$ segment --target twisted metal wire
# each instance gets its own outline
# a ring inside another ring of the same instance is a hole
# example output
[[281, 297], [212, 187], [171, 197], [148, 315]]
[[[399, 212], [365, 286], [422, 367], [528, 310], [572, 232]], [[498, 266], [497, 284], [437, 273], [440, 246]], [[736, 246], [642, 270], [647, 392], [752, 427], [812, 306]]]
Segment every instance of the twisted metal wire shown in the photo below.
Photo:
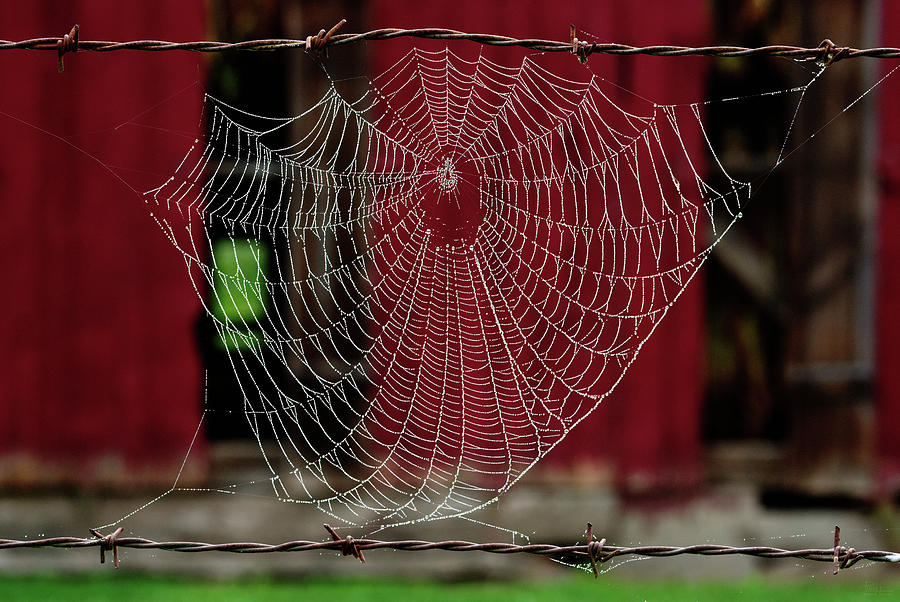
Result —
[[[121, 528], [106, 537], [93, 529], [91, 538], [57, 537], [32, 540], [0, 539], [0, 549], [100, 547], [102, 563], [107, 551], [112, 551], [118, 567], [118, 548], [153, 549], [180, 552], [270, 553], [331, 550], [354, 556], [364, 563], [364, 551], [380, 549], [411, 551], [443, 550], [452, 551], [478, 551], [500, 554], [522, 553], [542, 556], [573, 564], [591, 564], [597, 577], [596, 565], [620, 556], [669, 557], [684, 555], [716, 556], [741, 555], [765, 558], [792, 558], [833, 563], [835, 573], [860, 561], [900, 563], [900, 553], [884, 551], [858, 551], [839, 544], [839, 528], [835, 529], [834, 548], [790, 550], [765, 546], [738, 547], [710, 544], [683, 546], [646, 546], [630, 547], [607, 545], [604, 540], [594, 541], [589, 523], [587, 544], [564, 546], [549, 544], [478, 543], [454, 540], [437, 542], [418, 540], [385, 541], [372, 539], [340, 538], [332, 528], [326, 525], [332, 541], [313, 541], [297, 540], [274, 544], [247, 542], [214, 543], [179, 541], [159, 542], [139, 537], [120, 537]], [[0, 50], [57, 50], [60, 71], [64, 54], [80, 51], [105, 52], [128, 50], [155, 52], [178, 50], [210, 53], [235, 50], [266, 51], [297, 48], [310, 52], [324, 53], [330, 47], [372, 40], [385, 40], [405, 37], [441, 40], [465, 40], [493, 46], [520, 47], [538, 51], [571, 53], [584, 63], [591, 54], [627, 55], [744, 57], [767, 56], [816, 61], [829, 65], [840, 60], [863, 57], [888, 59], [900, 57], [900, 48], [886, 47], [861, 49], [837, 46], [827, 38], [816, 48], [785, 45], [771, 45], [752, 48], [739, 46], [711, 46], [693, 47], [670, 45], [636, 46], [614, 43], [595, 43], [577, 40], [573, 26], [569, 41], [518, 38], [491, 34], [476, 34], [441, 28], [402, 29], [388, 28], [353, 34], [336, 34], [345, 21], [306, 39], [264, 39], [239, 42], [204, 41], [176, 42], [156, 40], [107, 41], [79, 40], [79, 25], [62, 37], [48, 37], [14, 41], [0, 40]]]
[[309, 51], [321, 51], [330, 47], [372, 40], [386, 40], [405, 37], [440, 40], [466, 40], [492, 46], [513, 46], [547, 52], [569, 52], [584, 60], [591, 54], [671, 56], [696, 55], [726, 57], [772, 56], [819, 61], [828, 64], [846, 59], [864, 57], [883, 58], [900, 58], [900, 47], [857, 48], [837, 46], [829, 40], [824, 40], [817, 48], [786, 45], [770, 45], [752, 48], [748, 47], [723, 45], [694, 47], [670, 45], [634, 46], [628, 44], [587, 42], [578, 40], [573, 27], [568, 41], [551, 40], [532, 38], [521, 39], [502, 35], [473, 33], [441, 28], [420, 28], [414, 29], [386, 28], [360, 33], [336, 34], [337, 29], [343, 25], [343, 20], [329, 31], [321, 30], [318, 35], [300, 39], [263, 39], [238, 42], [204, 41], [177, 42], [156, 40], [106, 41], [89, 40], [78, 41], [78, 25], [67, 36], [37, 38], [18, 41], [0, 40], [0, 50], [22, 49], [27, 50], [54, 50], [61, 54], [78, 51], [107, 52], [123, 50], [148, 51], [152, 52], [178, 50], [210, 53], [234, 50], [269, 51], [279, 49], [300, 48]]
[[247, 542], [213, 543], [185, 541], [171, 541], [159, 542], [140, 537], [120, 537], [121, 527], [106, 537], [92, 529], [93, 538], [57, 537], [32, 540], [0, 539], [0, 550], [23, 548], [71, 548], [100, 547], [102, 563], [108, 550], [113, 552], [118, 566], [118, 548], [150, 549], [191, 553], [207, 552], [258, 553], [321, 551], [335, 551], [354, 556], [364, 563], [363, 551], [383, 549], [418, 552], [440, 550], [463, 552], [476, 551], [498, 554], [528, 554], [541, 556], [572, 564], [591, 564], [597, 576], [596, 566], [617, 557], [629, 555], [666, 558], [682, 555], [718, 556], [739, 555], [767, 558], [790, 558], [833, 563], [835, 573], [860, 561], [900, 563], [900, 553], [874, 550], [860, 551], [840, 545], [840, 528], [835, 528], [835, 545], [831, 548], [812, 548], [791, 550], [765, 546], [734, 547], [725, 545], [707, 544], [683, 546], [667, 546], [651, 545], [634, 547], [607, 545], [604, 540], [596, 541], [588, 527], [588, 543], [568, 546], [548, 544], [478, 543], [458, 540], [440, 541], [407, 540], [387, 541], [366, 538], [356, 539], [350, 536], [341, 539], [331, 527], [324, 525], [332, 537], [332, 541], [315, 541], [297, 540], [274, 544]]

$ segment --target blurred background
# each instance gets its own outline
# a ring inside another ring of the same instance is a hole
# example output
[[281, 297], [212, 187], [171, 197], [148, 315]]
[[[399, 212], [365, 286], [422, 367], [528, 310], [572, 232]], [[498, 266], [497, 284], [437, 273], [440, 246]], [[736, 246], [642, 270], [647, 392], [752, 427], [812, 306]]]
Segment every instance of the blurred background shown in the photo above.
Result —
[[[840, 523], [855, 547], [900, 548], [896, 510], [900, 497], [900, 311], [900, 117], [889, 100], [900, 94], [900, 78], [892, 76], [848, 111], [842, 110], [898, 63], [862, 59], [836, 63], [810, 88], [791, 131], [789, 160], [770, 174], [794, 117], [795, 95], [735, 107], [709, 104], [703, 116], [720, 161], [733, 178], [756, 182], [754, 198], [612, 395], [507, 496], [478, 519], [525, 533], [536, 542], [573, 543], [589, 519], [612, 543], [771, 543], [778, 538], [827, 548], [830, 528]], [[0, 282], [0, 374], [0, 537], [86, 534], [87, 527], [116, 520], [173, 485], [205, 407], [213, 409], [180, 476], [180, 485], [203, 487], [261, 474], [257, 443], [231, 411], [243, 406], [227, 357], [227, 346], [206, 323], [179, 254], [159, 232], [138, 192], [160, 185], [205, 127], [201, 102], [204, 92], [247, 111], [270, 116], [295, 115], [318, 100], [328, 84], [318, 63], [302, 52], [69, 54], [59, 74], [54, 53], [0, 51], [0, 129], [4, 143], [0, 152]], [[346, 18], [345, 33], [384, 27], [440, 27], [524, 37], [567, 39], [570, 22], [600, 42], [647, 44], [817, 45], [824, 38], [853, 47], [900, 46], [900, 6], [887, 0], [786, 3], [765, 0], [606, 2], [484, 2], [233, 0], [135, 2], [38, 0], [0, 5], [0, 38], [11, 40], [62, 35], [79, 22], [83, 39], [238, 40], [305, 37]], [[724, 98], [785, 89], [809, 82], [810, 68], [784, 59], [628, 58], [590, 57], [592, 71], [658, 102]], [[320, 538], [321, 514], [268, 500], [169, 496], [126, 520], [127, 531], [153, 538], [244, 539]], [[268, 570], [321, 573], [344, 570], [333, 558], [191, 558], [191, 562], [131, 552], [129, 560], [152, 570], [222, 573]], [[628, 564], [621, 572], [643, 576], [781, 571], [807, 575], [814, 569], [748, 559], [686, 560]], [[462, 575], [556, 570], [550, 563], [454, 557], [452, 562], [374, 562], [378, 571]], [[404, 39], [332, 48], [325, 64], [334, 77], [352, 78], [385, 67], [413, 43]], [[0, 552], [0, 572], [82, 566], [82, 558], [48, 551]], [[479, 524], [458, 522], [398, 531], [396, 537], [471, 537], [480, 541], [510, 537]]]

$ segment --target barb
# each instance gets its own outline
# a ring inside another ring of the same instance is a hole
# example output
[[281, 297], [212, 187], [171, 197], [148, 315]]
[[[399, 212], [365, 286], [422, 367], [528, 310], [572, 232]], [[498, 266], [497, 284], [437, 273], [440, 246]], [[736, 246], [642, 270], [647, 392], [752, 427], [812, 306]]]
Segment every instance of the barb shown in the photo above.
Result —
[[361, 563], [365, 563], [365, 559], [362, 550], [358, 547], [356, 542], [353, 537], [349, 535], [343, 540], [340, 537], [330, 525], [324, 524], [323, 526], [331, 536], [333, 541], [342, 542], [341, 552], [343, 556], [347, 556], [351, 555], [359, 559]]
[[606, 541], [605, 537], [597, 542], [593, 534], [593, 527], [592, 523], [588, 522], [586, 535], [588, 550], [588, 556], [595, 579], [599, 578], [599, 571], [597, 567], [598, 558], [602, 562], [609, 559], [611, 557], [604, 557], [603, 552]]
[[114, 558], [114, 567], [119, 568], [118, 543], [118, 538], [124, 529], [120, 527], [112, 533], [106, 536], [102, 535], [98, 530], [91, 528], [89, 530], [94, 537], [98, 539], [98, 544], [100, 547], [100, 563], [104, 565], [107, 551], [112, 551]]
[[305, 51], [311, 54], [318, 55], [320, 58], [327, 57], [327, 47], [334, 34], [346, 23], [346, 19], [342, 19], [328, 31], [321, 29], [316, 36], [309, 36], [306, 38]]
[[72, 28], [69, 33], [58, 40], [56, 47], [58, 55], [58, 72], [61, 73], [64, 71], [64, 67], [63, 58], [66, 53], [73, 52], [71, 53], [77, 52], [79, 43], [79, 25], [75, 24]]
[[671, 45], [637, 46], [615, 43], [594, 43], [577, 40], [574, 27], [570, 30], [570, 39], [565, 41], [528, 38], [522, 39], [502, 35], [471, 33], [441, 28], [422, 28], [416, 29], [384, 28], [361, 33], [336, 34], [337, 29], [346, 21], [343, 20], [326, 33], [324, 29], [316, 35], [301, 39], [263, 39], [238, 42], [202, 41], [177, 42], [157, 40], [105, 41], [77, 41], [78, 25], [67, 36], [39, 38], [17, 41], [0, 40], [0, 50], [54, 50], [59, 53], [60, 61], [65, 52], [83, 51], [104, 52], [127, 50], [156, 52], [177, 50], [209, 53], [236, 50], [267, 51], [282, 49], [300, 48], [310, 52], [322, 52], [329, 47], [361, 42], [402, 38], [412, 38], [442, 40], [465, 40], [493, 46], [512, 46], [547, 52], [563, 52], [573, 54], [584, 63], [591, 54], [669, 56], [689, 56], [696, 55], [722, 57], [772, 56], [814, 61], [827, 65], [846, 59], [865, 57], [887, 59], [900, 57], [900, 48], [894, 47], [865, 48], [839, 47], [827, 39], [815, 48], [786, 45], [772, 45], [757, 47], [727, 46], [722, 45], [694, 47]]
[[354, 556], [364, 563], [363, 551], [382, 549], [420, 552], [430, 550], [441, 550], [463, 552], [477, 551], [499, 554], [528, 554], [541, 556], [572, 564], [590, 564], [598, 577], [597, 565], [610, 561], [614, 557], [631, 555], [649, 557], [665, 558], [682, 555], [718, 556], [739, 555], [778, 559], [789, 558], [831, 563], [835, 563], [835, 571], [850, 567], [860, 561], [900, 563], [900, 553], [885, 551], [860, 551], [840, 545], [839, 540], [840, 529], [836, 529], [836, 541], [834, 547], [790, 550], [765, 546], [739, 547], [708, 544], [684, 546], [647, 546], [629, 547], [608, 545], [605, 539], [594, 541], [592, 525], [588, 526], [588, 543], [583, 545], [561, 546], [550, 544], [477, 543], [465, 541], [434, 541], [412, 540], [385, 541], [372, 539], [341, 538], [333, 528], [325, 526], [332, 538], [329, 542], [297, 540], [274, 544], [248, 542], [214, 543], [182, 541], [159, 542], [139, 537], [120, 537], [121, 528], [106, 537], [92, 530], [93, 538], [59, 537], [34, 540], [0, 539], [0, 550], [23, 548], [68, 548], [101, 547], [101, 563], [105, 558], [105, 551], [112, 550], [118, 567], [117, 548], [150, 549], [190, 553], [207, 552], [257, 553], [320, 551], [330, 550]]

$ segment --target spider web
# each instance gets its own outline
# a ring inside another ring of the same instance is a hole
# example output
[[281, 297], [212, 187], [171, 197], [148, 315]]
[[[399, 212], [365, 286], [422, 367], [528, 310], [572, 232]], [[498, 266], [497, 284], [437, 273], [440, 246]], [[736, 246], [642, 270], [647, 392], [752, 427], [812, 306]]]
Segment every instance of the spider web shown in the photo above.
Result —
[[[297, 117], [277, 119], [254, 115], [207, 97], [208, 136], [193, 146], [172, 177], [145, 197], [157, 222], [183, 256], [195, 289], [226, 348], [244, 399], [244, 414], [267, 465], [273, 494], [281, 500], [313, 505], [348, 526], [392, 525], [465, 515], [497, 499], [610, 394], [655, 328], [700, 268], [718, 240], [739, 217], [751, 186], [726, 174], [709, 143], [701, 117], [702, 104], [665, 105], [629, 98], [629, 111], [615, 97], [622, 91], [588, 71], [575, 81], [558, 76], [533, 55], [514, 67], [444, 51], [413, 50], [375, 79], [358, 98], [341, 94], [334, 81], [316, 104]], [[693, 157], [685, 140], [704, 141], [709, 152]], [[260, 316], [239, 309], [264, 306]]]

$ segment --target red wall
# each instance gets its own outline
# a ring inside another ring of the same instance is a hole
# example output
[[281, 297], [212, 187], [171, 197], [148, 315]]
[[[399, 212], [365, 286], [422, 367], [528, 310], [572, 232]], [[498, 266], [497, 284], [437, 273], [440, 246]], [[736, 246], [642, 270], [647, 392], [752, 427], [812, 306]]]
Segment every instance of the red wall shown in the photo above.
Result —
[[[10, 453], [26, 452], [38, 458], [88, 467], [111, 454], [133, 464], [178, 464], [199, 420], [200, 370], [192, 336], [198, 302], [187, 282], [180, 257], [153, 226], [136, 192], [156, 185], [170, 173], [190, 140], [197, 136], [205, 59], [190, 53], [145, 54], [125, 52], [103, 55], [83, 53], [68, 57], [66, 73], [56, 74], [54, 53], [0, 52], [0, 132], [0, 205], [2, 280], [0, 303], [0, 472], [9, 466]], [[691, 484], [700, 474], [699, 416], [702, 391], [702, 280], [697, 279], [666, 318], [612, 397], [569, 435], [548, 460], [558, 465], [610, 461], [620, 481], [632, 488]], [[461, 0], [445, 3], [374, 0], [370, 14], [371, 27], [445, 26], [468, 30], [557, 39], [567, 36], [570, 21], [606, 42], [703, 44], [709, 35], [705, 2], [594, 3], [565, 0], [525, 7], [522, 2]], [[900, 114], [882, 99], [878, 271], [878, 451], [883, 485], [898, 487], [900, 477], [900, 311]], [[13, 39], [62, 34], [76, 21], [87, 25], [81, 36], [93, 39], [203, 39], [206, 35], [204, 3], [163, 0], [153, 3], [38, 0], [0, 3], [0, 38]], [[702, 98], [702, 60], [682, 59], [674, 70], [671, 60], [644, 57], [627, 60], [592, 56], [590, 68], [650, 98], [665, 101], [674, 89], [686, 99]], [[900, 4], [883, 2], [883, 45], [900, 45]], [[371, 44], [377, 66], [406, 49], [404, 42]], [[882, 84], [881, 99], [900, 97], [900, 75]]]
[[[589, 471], [605, 464], [613, 466], [616, 480], [629, 491], [691, 486], [700, 479], [700, 408], [703, 392], [703, 286], [701, 273], [666, 317], [612, 396], [568, 435], [549, 455], [542, 468], [585, 466]], [[541, 3], [510, 1], [459, 0], [445, 4], [416, 1], [374, 0], [370, 7], [370, 27], [446, 27], [472, 32], [499, 33], [515, 36], [566, 40], [571, 22], [602, 40], [637, 44], [666, 43], [696, 45], [708, 41], [707, 3], [699, 1], [673, 3], [661, 0], [627, 3], [601, 3], [564, 0]], [[704, 59], [680, 59], [676, 70], [670, 60], [648, 57], [623, 59], [599, 56], [590, 57], [590, 70], [657, 102], [695, 101], [704, 97]], [[409, 51], [408, 41], [369, 44], [374, 73], [378, 73]], [[491, 60], [510, 65], [518, 64], [526, 50], [487, 48], [482, 52]], [[558, 75], [565, 77], [582, 68], [574, 57], [567, 57]], [[446, 46], [441, 42], [417, 41], [419, 47], [436, 50]], [[689, 138], [685, 143], [699, 151], [703, 141]], [[626, 107], [630, 106], [627, 93], [616, 99]]]
[[[24, 451], [30, 458], [64, 467], [70, 478], [83, 482], [121, 464], [164, 467], [180, 463], [198, 423], [201, 373], [192, 333], [199, 306], [180, 257], [155, 226], [138, 191], [157, 186], [174, 168], [189, 143], [199, 135], [204, 59], [191, 53], [81, 53], [67, 56], [65, 73], [58, 74], [54, 52], [7, 51], [0, 53], [0, 133], [0, 204], [2, 283], [0, 305], [0, 472], [13, 470], [20, 480], [41, 479], [13, 459]], [[0, 3], [0, 37], [11, 40], [64, 34], [75, 23], [83, 23], [82, 39], [202, 39], [206, 36], [205, 3], [162, 0], [152, 3], [38, 0]]]
[[[70, 461], [82, 470], [112, 455], [133, 464], [172, 464], [180, 461], [199, 419], [200, 370], [192, 336], [198, 305], [180, 258], [152, 224], [137, 191], [156, 186], [171, 173], [190, 141], [198, 136], [204, 58], [190, 53], [81, 53], [68, 57], [66, 73], [56, 74], [54, 53], [0, 52], [0, 75], [7, 84], [0, 98], [0, 117], [6, 142], [0, 162], [0, 217], [7, 233], [1, 240], [6, 294], [0, 297], [3, 378], [0, 390], [0, 458], [20, 452], [51, 461]], [[680, 299], [612, 397], [551, 453], [550, 462], [565, 465], [604, 460], [615, 465], [620, 481], [636, 488], [693, 483], [699, 473], [699, 409], [702, 387], [702, 283], [698, 279]], [[707, 29], [705, 3], [697, 1], [675, 6], [659, 0], [633, 7], [623, 2], [613, 6], [565, 0], [524, 10], [520, 2], [413, 3], [373, 1], [371, 26], [441, 26], [557, 39], [567, 36], [570, 21], [604, 40], [703, 44]], [[3, 39], [63, 34], [80, 21], [83, 39], [201, 39], [207, 36], [203, 4], [167, 0], [144, 4], [81, 0], [63, 4], [48, 1], [0, 4]], [[677, 72], [665, 58], [612, 59], [599, 56], [590, 58], [591, 70], [661, 102], [702, 98], [702, 60], [683, 59]], [[392, 48], [403, 54], [404, 42], [370, 45], [376, 62], [388, 60]], [[517, 51], [496, 51], [493, 58], [508, 61]]]

